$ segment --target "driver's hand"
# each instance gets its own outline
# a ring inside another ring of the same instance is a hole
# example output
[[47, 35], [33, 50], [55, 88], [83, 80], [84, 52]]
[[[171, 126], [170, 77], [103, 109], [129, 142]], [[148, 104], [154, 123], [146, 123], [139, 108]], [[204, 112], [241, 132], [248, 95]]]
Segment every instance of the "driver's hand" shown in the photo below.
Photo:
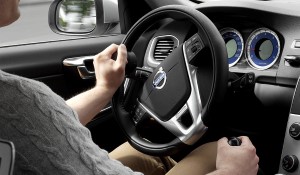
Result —
[[227, 173], [225, 174], [232, 174], [253, 175], [257, 175], [259, 158], [256, 154], [256, 150], [249, 138], [245, 136], [242, 136], [238, 138], [240, 138], [242, 142], [243, 143], [239, 146], [231, 146], [228, 144], [228, 140], [227, 138], [223, 138], [218, 141], [217, 158], [216, 162], [216, 166], [217, 170], [221, 170], [222, 171]]
[[[125, 67], [127, 63], [127, 50], [125, 45], [123, 44], [119, 45], [119, 46], [115, 44], [111, 44], [111, 45], [101, 52], [94, 57], [94, 62], [93, 62], [95, 70], [96, 80], [96, 87], [100, 87], [110, 91], [116, 91], [123, 81], [125, 76]], [[111, 59], [114, 53], [117, 52], [117, 59], [115, 60]]]

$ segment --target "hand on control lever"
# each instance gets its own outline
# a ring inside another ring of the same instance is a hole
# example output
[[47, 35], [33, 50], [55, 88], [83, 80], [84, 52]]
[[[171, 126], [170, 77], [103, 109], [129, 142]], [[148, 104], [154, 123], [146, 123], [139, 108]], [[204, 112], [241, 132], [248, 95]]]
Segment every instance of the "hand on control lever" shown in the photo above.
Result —
[[[136, 56], [134, 52], [127, 52], [127, 63], [125, 69], [125, 75], [129, 75], [131, 73], [136, 69], [137, 65], [137, 60]], [[116, 60], [117, 56], [117, 52], [116, 52], [112, 55], [112, 59], [115, 60]]]
[[[258, 165], [259, 159], [257, 155], [256, 154], [256, 150], [249, 138], [245, 136], [240, 136], [242, 137], [234, 138], [230, 138], [229, 140], [225, 137], [219, 140], [218, 143], [217, 155], [216, 166], [217, 170], [210, 174], [234, 174], [253, 175], [257, 175], [258, 170], [259, 166]], [[234, 145], [236, 146], [230, 146], [232, 145], [230, 144]]]
[[[148, 67], [137, 67], [137, 60], [136, 56], [134, 52], [127, 52], [127, 63], [125, 69], [125, 74], [126, 78], [131, 78], [135, 79], [144, 80], [148, 78], [152, 72], [153, 71], [152, 68]], [[117, 57], [117, 52], [116, 52], [112, 55], [112, 59], [114, 59], [114, 61]]]

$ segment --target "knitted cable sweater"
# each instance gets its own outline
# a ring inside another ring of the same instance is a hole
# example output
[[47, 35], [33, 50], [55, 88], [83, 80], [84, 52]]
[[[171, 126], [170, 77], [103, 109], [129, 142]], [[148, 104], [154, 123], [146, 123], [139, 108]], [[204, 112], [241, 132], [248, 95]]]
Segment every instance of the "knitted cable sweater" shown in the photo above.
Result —
[[118, 161], [109, 159], [107, 152], [99, 148], [92, 140], [89, 130], [80, 123], [77, 114], [67, 105], [63, 99], [50, 90], [47, 86], [40, 82], [17, 76], [0, 71], [0, 138], [8, 140], [14, 143], [16, 150], [16, 160], [14, 168], [14, 174], [28, 174], [32, 175], [36, 174], [67, 175], [87, 175], [91, 174], [104, 175], [129, 175], [133, 174], [138, 175], [142, 173], [134, 172], [123, 165]]

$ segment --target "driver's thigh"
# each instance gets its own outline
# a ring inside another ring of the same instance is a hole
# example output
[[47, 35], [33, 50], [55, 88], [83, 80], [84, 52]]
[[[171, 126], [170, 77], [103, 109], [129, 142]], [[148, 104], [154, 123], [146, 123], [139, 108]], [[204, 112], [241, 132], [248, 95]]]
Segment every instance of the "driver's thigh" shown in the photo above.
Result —
[[126, 142], [118, 147], [110, 153], [109, 152], [109, 157], [113, 159], [115, 159], [119, 161], [124, 165], [129, 167], [130, 168], [134, 171], [142, 172], [146, 175], [165, 175], [176, 163], [175, 161], [168, 157], [161, 158], [153, 156], [150, 156], [142, 153], [133, 148], [128, 142]]
[[189, 154], [183, 159], [174, 166], [167, 174], [168, 175], [181, 175], [185, 174], [192, 175], [204, 175], [215, 170], [216, 170], [216, 164], [217, 146], [217, 142], [211, 142], [200, 146], [193, 151]]

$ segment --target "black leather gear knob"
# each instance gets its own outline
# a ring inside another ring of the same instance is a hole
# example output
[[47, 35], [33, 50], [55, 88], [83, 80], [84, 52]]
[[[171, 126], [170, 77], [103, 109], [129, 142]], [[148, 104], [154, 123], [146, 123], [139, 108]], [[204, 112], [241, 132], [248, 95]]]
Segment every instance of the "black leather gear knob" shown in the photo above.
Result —
[[235, 137], [232, 137], [228, 138], [228, 144], [232, 146], [240, 146], [242, 142], [239, 138]]

